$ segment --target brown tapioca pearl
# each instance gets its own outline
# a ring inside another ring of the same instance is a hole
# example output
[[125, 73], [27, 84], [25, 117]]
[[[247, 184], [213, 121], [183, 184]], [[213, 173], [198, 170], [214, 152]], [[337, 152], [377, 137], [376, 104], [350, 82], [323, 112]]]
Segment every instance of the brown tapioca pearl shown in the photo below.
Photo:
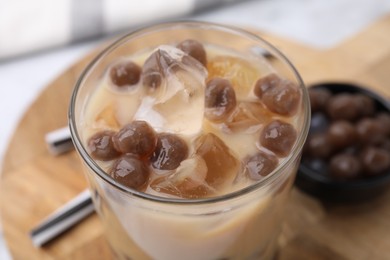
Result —
[[361, 164], [358, 159], [354, 156], [349, 154], [341, 154], [334, 156], [330, 161], [330, 168], [329, 166], [330, 174], [331, 176], [337, 179], [353, 179], [358, 177], [362, 170], [362, 168]]
[[115, 161], [113, 165], [109, 171], [109, 175], [118, 182], [130, 188], [137, 189], [139, 190], [147, 181], [149, 177], [149, 169], [145, 166], [143, 162], [131, 155], [126, 154]]
[[235, 92], [232, 86], [228, 80], [220, 78], [214, 78], [207, 82], [205, 93], [205, 117], [211, 121], [220, 122], [227, 118], [227, 117], [234, 109], [236, 105], [236, 97]]
[[333, 146], [331, 145], [330, 140], [328, 134], [324, 133], [320, 133], [309, 136], [309, 137], [306, 144], [307, 145], [307, 149], [306, 154], [311, 157], [314, 158], [319, 158], [323, 159], [328, 158], [331, 154], [333, 150]]
[[128, 85], [134, 85], [138, 83], [140, 78], [141, 70], [140, 66], [139, 66], [133, 62], [129, 61], [128, 62], [124, 62], [114, 65], [110, 70], [110, 76], [111, 80], [116, 86], [120, 87]]
[[377, 144], [381, 142], [382, 139], [383, 141], [384, 135], [383, 130], [378, 120], [370, 118], [364, 118], [359, 121], [356, 125], [356, 129], [359, 139], [360, 142], [364, 144]]
[[134, 121], [126, 125], [113, 137], [113, 141], [116, 149], [123, 153], [127, 153], [132, 154], [141, 158], [149, 156], [153, 151], [156, 146], [157, 139], [156, 134], [151, 126], [147, 122], [143, 121]]
[[371, 116], [375, 113], [376, 107], [375, 109], [375, 104], [373, 99], [365, 95], [361, 94], [355, 94], [353, 98], [354, 98], [359, 115], [360, 116], [364, 117], [365, 116]]
[[89, 138], [88, 143], [88, 149], [92, 158], [99, 160], [106, 161], [111, 160], [119, 156], [120, 152], [115, 149], [113, 141], [113, 137], [116, 133], [112, 131], [102, 131], [95, 134]]
[[271, 73], [257, 80], [255, 84], [254, 90], [254, 94], [260, 99], [261, 99], [264, 93], [270, 89], [273, 88], [277, 87], [280, 83], [281, 82], [281, 78], [276, 74], [275, 73]]
[[365, 171], [363, 172], [367, 175], [377, 175], [383, 173], [387, 170], [390, 170], [390, 152], [385, 150], [381, 148], [373, 147], [368, 147], [361, 152], [360, 157], [361, 160]]
[[324, 88], [310, 88], [308, 91], [309, 95], [311, 108], [313, 112], [319, 111], [323, 111], [327, 103], [331, 97], [332, 95], [330, 91]]
[[344, 120], [339, 120], [341, 121], [336, 121], [331, 124], [328, 131], [329, 141], [333, 147], [338, 148], [336, 149], [341, 149], [353, 144], [357, 141], [357, 135], [355, 127], [349, 122]]
[[346, 120], [351, 121], [356, 119], [359, 115], [359, 110], [356, 103], [354, 98], [353, 95], [345, 93], [344, 93], [333, 96], [328, 102], [326, 106], [326, 110], [330, 118], [334, 120]]
[[290, 116], [294, 115], [296, 113], [300, 100], [300, 94], [296, 85], [288, 80], [283, 80], [278, 87], [270, 89], [263, 94], [262, 99], [263, 103], [265, 104], [267, 108], [273, 112], [281, 115]]
[[297, 137], [297, 133], [293, 126], [290, 124], [279, 120], [275, 120], [265, 126], [260, 136], [260, 143], [266, 148], [274, 152], [276, 155], [284, 157], [289, 154], [295, 142]]
[[254, 92], [256, 96], [260, 98], [267, 108], [271, 111], [278, 114], [291, 116], [296, 112], [300, 99], [300, 94], [297, 86], [292, 82], [286, 79], [282, 79], [278, 76], [276, 74], [272, 73], [263, 78], [259, 79], [256, 83], [254, 88]]
[[381, 124], [381, 128], [382, 128], [384, 134], [388, 136], [390, 136], [390, 113], [381, 112], [379, 113], [378, 113], [376, 117], [377, 121]]
[[278, 158], [274, 155], [265, 153], [260, 151], [254, 155], [248, 158], [246, 162], [245, 169], [246, 172], [249, 177], [250, 178], [254, 180], [259, 180], [265, 177], [269, 174], [275, 169], [278, 164]]
[[185, 141], [178, 136], [174, 134], [166, 133], [158, 134], [157, 145], [150, 159], [151, 164], [154, 168], [162, 170], [173, 170], [177, 168], [180, 164], [188, 155], [188, 147]]
[[197, 60], [205, 66], [206, 66], [207, 62], [207, 57], [206, 52], [202, 44], [199, 42], [195, 40], [191, 39], [188, 39], [181, 42], [177, 45], [177, 48], [181, 49], [183, 52], [189, 55]]

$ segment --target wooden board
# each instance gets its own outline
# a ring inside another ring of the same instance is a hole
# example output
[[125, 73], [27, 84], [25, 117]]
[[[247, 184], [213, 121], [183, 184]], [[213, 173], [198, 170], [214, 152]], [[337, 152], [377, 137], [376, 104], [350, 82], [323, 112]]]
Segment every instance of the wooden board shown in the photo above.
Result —
[[[43, 139], [44, 134], [67, 124], [67, 110], [70, 94], [76, 80], [84, 67], [99, 50], [96, 50], [63, 73], [46, 88], [28, 110], [19, 124], [8, 147], [4, 160], [0, 194], [2, 223], [5, 237], [12, 255], [16, 259], [113, 259], [112, 255], [103, 234], [102, 225], [94, 214], [53, 242], [40, 249], [34, 248], [28, 236], [28, 231], [43, 218], [84, 189], [86, 184], [77, 155], [74, 151], [58, 157], [53, 157], [48, 153]], [[390, 220], [390, 191], [378, 199], [368, 203], [352, 206], [323, 205], [318, 201], [294, 189], [288, 209], [288, 217], [280, 242], [281, 248], [278, 253], [278, 259], [390, 259]], [[285, 53], [296, 66], [307, 84], [323, 81], [343, 81], [354, 82], [371, 87], [384, 95], [390, 96], [390, 38], [387, 34], [390, 30], [390, 17], [385, 17], [356, 36], [348, 40], [336, 48], [329, 50], [315, 50], [278, 37], [267, 35], [261, 35], [273, 43]]]

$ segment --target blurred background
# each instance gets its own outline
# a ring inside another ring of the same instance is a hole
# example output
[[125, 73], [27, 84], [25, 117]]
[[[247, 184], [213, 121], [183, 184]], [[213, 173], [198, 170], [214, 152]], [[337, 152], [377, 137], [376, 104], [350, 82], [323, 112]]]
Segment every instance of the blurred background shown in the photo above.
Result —
[[[95, 48], [113, 38], [140, 27], [148, 24], [181, 19], [202, 20], [230, 24], [246, 28], [253, 28], [298, 42], [312, 48], [326, 49], [335, 46], [347, 38], [352, 36], [373, 22], [390, 13], [390, 0], [384, 0], [208, 0], [147, 0], [137, 1], [115, 0], [33, 0], [0, 0], [0, 159], [4, 155], [9, 140], [15, 127], [25, 111], [45, 87], [66, 69]], [[3, 243], [0, 238], [0, 259], [10, 259]]]

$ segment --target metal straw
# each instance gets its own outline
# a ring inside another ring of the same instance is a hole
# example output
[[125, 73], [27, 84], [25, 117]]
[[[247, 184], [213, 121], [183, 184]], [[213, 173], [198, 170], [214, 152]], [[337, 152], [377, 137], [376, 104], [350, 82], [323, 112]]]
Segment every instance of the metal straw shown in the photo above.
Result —
[[89, 215], [94, 212], [94, 207], [92, 202], [91, 195], [89, 190], [85, 190], [76, 197], [64, 205], [49, 216], [44, 220], [30, 232], [30, 236], [32, 240], [34, 246], [38, 247], [42, 246], [73, 226]]
[[46, 134], [45, 139], [46, 142], [50, 153], [54, 155], [59, 155], [66, 152], [71, 150], [74, 149], [69, 128], [68, 127], [64, 127], [53, 131]]

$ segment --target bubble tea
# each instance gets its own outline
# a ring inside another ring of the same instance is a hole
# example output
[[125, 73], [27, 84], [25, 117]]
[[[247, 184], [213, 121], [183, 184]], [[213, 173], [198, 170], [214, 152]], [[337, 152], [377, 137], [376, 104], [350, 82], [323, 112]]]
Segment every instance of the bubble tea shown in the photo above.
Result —
[[[91, 87], [81, 105], [74, 104], [79, 113], [71, 119], [72, 134], [77, 135], [75, 143], [85, 163], [95, 205], [105, 227], [108, 239], [116, 257], [123, 259], [271, 259], [275, 253], [286, 199], [294, 178], [308, 124], [307, 95], [296, 72], [281, 55], [261, 40], [230, 28], [200, 23], [167, 25], [126, 37], [116, 44], [116, 48], [144, 38], [145, 45], [120, 49], [117, 53], [95, 65], [96, 75], [83, 75], [94, 79], [83, 83]], [[222, 36], [237, 40], [247, 37], [251, 48], [244, 41], [242, 49], [234, 49], [222, 40]], [[263, 48], [271, 48], [275, 55], [268, 60], [255, 52], [253, 47], [259, 48], [259, 40]], [[271, 61], [280, 59], [291, 72], [283, 74]], [[146, 40], [155, 34], [159, 35], [160, 43]]]

